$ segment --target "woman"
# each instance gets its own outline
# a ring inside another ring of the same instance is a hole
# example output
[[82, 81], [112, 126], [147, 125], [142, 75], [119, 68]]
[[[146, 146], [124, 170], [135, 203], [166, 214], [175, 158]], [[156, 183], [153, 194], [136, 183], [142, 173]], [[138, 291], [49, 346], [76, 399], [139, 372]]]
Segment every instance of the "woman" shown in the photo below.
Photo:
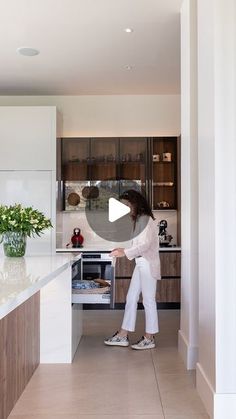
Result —
[[160, 271], [159, 244], [157, 228], [151, 208], [145, 198], [138, 192], [134, 190], [127, 190], [120, 198], [124, 204], [128, 205], [131, 209], [130, 214], [133, 221], [133, 238], [131, 248], [116, 248], [111, 252], [111, 256], [120, 257], [126, 256], [129, 260], [135, 259], [136, 265], [131, 280], [126, 300], [125, 312], [121, 329], [112, 336], [104, 341], [105, 344], [111, 346], [129, 346], [128, 332], [133, 332], [135, 328], [137, 309], [137, 305], [140, 293], [142, 293], [145, 316], [145, 335], [136, 343], [130, 346], [134, 349], [150, 349], [155, 347], [154, 335], [159, 331], [158, 324], [158, 318], [156, 306], [156, 280], [160, 279]]

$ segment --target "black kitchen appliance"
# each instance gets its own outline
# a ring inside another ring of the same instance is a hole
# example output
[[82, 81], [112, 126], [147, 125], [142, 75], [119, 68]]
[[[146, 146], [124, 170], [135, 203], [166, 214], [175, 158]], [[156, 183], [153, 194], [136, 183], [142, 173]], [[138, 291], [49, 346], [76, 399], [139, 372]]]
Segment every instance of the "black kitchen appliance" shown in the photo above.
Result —
[[173, 239], [172, 235], [168, 234], [167, 229], [168, 224], [166, 220], [161, 220], [158, 225], [159, 227], [159, 245], [162, 247], [167, 247], [169, 246], [172, 239]]

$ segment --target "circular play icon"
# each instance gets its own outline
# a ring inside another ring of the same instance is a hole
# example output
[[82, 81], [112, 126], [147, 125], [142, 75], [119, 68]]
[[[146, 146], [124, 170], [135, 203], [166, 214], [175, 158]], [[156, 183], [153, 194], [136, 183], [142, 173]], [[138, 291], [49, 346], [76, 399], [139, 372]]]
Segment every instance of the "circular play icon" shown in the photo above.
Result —
[[125, 205], [129, 202], [120, 201], [119, 197], [127, 190], [133, 189], [141, 193], [141, 185], [139, 182], [131, 181], [120, 181], [113, 180], [109, 181], [94, 181], [90, 188], [96, 188], [97, 192], [96, 195], [88, 193], [88, 197], [86, 201], [86, 205], [85, 209], [87, 221], [91, 228], [97, 235], [106, 240], [114, 242], [123, 242], [131, 240], [135, 235], [139, 234], [146, 225], [148, 221], [148, 217], [144, 217], [144, 221], [141, 228], [134, 232], [134, 226], [130, 211], [131, 211], [130, 205]]

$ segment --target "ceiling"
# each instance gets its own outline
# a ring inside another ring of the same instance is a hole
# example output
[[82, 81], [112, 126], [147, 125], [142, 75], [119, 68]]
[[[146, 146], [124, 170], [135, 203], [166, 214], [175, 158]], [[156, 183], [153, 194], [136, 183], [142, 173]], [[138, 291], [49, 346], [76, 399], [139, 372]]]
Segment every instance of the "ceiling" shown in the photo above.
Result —
[[[182, 0], [0, 0], [0, 95], [99, 95], [122, 94], [178, 94], [180, 90], [180, 9]], [[17, 48], [26, 46], [38, 49], [40, 54], [33, 57], [26, 57], [19, 54]], [[128, 27], [134, 31], [128, 34], [123, 30]], [[131, 66], [131, 70], [127, 70], [125, 66]]]

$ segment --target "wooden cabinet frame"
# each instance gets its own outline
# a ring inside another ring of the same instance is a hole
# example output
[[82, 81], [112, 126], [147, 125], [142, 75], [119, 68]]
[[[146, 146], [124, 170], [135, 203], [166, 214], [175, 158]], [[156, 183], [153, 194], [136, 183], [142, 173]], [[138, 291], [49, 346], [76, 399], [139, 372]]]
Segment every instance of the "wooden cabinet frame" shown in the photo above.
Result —
[[[156, 298], [158, 303], [180, 303], [180, 292], [181, 270], [181, 251], [167, 251], [160, 252], [161, 269], [161, 273], [162, 277], [161, 281], [157, 281], [157, 291]], [[126, 258], [118, 258], [116, 265], [116, 303], [125, 303], [125, 301], [135, 263], [134, 261], [130, 261]], [[142, 300], [140, 298], [140, 303]]]

